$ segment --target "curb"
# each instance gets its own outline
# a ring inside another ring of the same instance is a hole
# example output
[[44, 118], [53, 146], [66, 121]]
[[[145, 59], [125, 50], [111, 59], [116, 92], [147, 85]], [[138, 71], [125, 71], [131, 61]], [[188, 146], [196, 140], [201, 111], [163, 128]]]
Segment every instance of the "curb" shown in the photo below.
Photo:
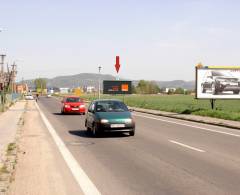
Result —
[[[196, 119], [192, 117], [199, 117], [196, 115], [184, 115], [176, 113], [164, 112], [160, 112], [162, 111], [144, 109], [133, 107], [128, 107], [130, 108], [134, 111], [136, 112], [150, 114], [158, 116], [161, 116], [175, 119], [179, 119], [181, 120], [195, 122], [200, 123], [213, 125], [223, 127], [235, 129], [240, 130], [240, 123], [239, 121], [239, 125], [230, 124], [228, 124], [232, 122], [236, 122], [237, 121], [223, 120], [225, 119], [211, 118], [209, 117], [208, 119], [206, 116], [205, 120], [203, 116], [198, 116], [202, 118], [200, 119]], [[222, 121], [220, 122], [208, 121], [210, 120], [215, 120], [213, 119], [220, 120]], [[228, 121], [229, 123], [227, 123]]]

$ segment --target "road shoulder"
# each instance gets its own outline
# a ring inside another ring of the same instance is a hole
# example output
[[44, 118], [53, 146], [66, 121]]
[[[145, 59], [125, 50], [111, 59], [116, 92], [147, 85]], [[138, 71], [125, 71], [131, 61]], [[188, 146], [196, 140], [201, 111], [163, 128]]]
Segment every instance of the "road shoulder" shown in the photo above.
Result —
[[24, 119], [24, 124], [21, 137], [19, 143], [18, 163], [17, 163], [15, 176], [14, 180], [11, 185], [9, 191], [8, 195], [14, 195], [16, 194], [21, 195], [30, 194], [49, 195], [56, 194], [60, 195], [71, 194], [82, 194], [82, 193], [69, 170], [63, 159], [57, 149], [51, 137], [42, 121], [39, 113], [35, 106], [35, 102], [29, 102], [26, 113]]

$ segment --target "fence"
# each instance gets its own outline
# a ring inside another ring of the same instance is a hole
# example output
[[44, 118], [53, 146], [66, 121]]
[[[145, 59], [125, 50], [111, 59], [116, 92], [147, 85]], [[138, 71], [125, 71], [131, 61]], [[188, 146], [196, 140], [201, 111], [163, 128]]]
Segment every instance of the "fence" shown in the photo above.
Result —
[[14, 103], [22, 97], [22, 95], [17, 93], [14, 93], [10, 94], [4, 94], [6, 95], [0, 94], [0, 112], [5, 110], [7, 108], [12, 104]]

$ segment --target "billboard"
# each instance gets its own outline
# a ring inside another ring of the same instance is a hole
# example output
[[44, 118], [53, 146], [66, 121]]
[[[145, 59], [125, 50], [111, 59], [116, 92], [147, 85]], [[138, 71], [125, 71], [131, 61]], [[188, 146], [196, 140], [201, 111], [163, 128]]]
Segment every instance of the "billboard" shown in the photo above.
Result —
[[131, 81], [127, 81], [111, 80], [106, 80], [104, 81], [103, 82], [103, 94], [131, 94], [132, 92], [132, 83]]
[[236, 67], [225, 67], [211, 66], [207, 66], [205, 67], [196, 67], [196, 98], [199, 99], [240, 99], [240, 66]]

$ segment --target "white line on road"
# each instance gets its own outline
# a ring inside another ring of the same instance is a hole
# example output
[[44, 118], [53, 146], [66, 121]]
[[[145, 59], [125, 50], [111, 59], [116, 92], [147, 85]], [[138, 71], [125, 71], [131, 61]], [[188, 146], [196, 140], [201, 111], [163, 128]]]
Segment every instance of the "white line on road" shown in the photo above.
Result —
[[96, 187], [92, 182], [84, 171], [80, 166], [69, 150], [67, 148], [63, 141], [61, 139], [56, 132], [56, 131], [50, 123], [37, 104], [36, 105], [37, 109], [38, 109], [43, 121], [45, 124], [52, 137], [56, 144], [66, 163], [70, 169], [74, 177], [82, 190], [84, 194], [89, 195], [99, 195], [101, 194]]
[[215, 130], [203, 127], [191, 125], [183, 123], [171, 121], [169, 120], [157, 118], [143, 115], [135, 114], [133, 115], [145, 118], [157, 120], [165, 122], [179, 125], [186, 126], [194, 128], [203, 130], [217, 133], [228, 135], [238, 137], [240, 137], [240, 135], [226, 132], [222, 131]]
[[182, 146], [196, 151], [201, 152], [205, 152], [205, 151], [191, 146], [178, 142], [177, 142], [173, 140], [169, 140], [169, 142]]

